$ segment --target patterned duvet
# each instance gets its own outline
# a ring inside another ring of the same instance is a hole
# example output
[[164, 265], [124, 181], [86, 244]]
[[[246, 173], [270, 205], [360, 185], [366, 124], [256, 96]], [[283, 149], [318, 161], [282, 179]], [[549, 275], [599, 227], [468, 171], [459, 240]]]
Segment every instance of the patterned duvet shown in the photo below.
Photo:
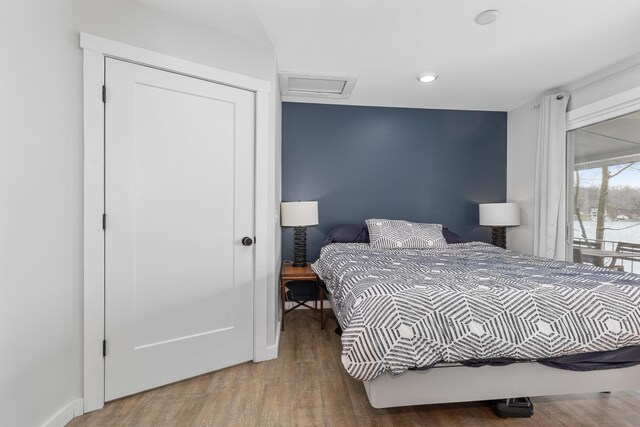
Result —
[[410, 368], [425, 368], [440, 362], [457, 362], [482, 359], [511, 358], [528, 360], [572, 354], [609, 350], [640, 344], [640, 275], [535, 257], [473, 241], [437, 249], [415, 250], [406, 249], [376, 250], [365, 244], [331, 244], [323, 248], [319, 260], [312, 266], [330, 290], [337, 316], [342, 328], [342, 361], [348, 373], [358, 380], [370, 380], [385, 372], [399, 374]]

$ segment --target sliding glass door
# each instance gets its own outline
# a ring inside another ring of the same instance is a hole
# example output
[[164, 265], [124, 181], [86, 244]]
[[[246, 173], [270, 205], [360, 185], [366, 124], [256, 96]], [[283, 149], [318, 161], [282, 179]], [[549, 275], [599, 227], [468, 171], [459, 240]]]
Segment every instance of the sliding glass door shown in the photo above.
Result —
[[627, 271], [640, 271], [640, 111], [567, 132], [568, 190], [568, 213], [569, 251], [567, 259], [603, 267]]

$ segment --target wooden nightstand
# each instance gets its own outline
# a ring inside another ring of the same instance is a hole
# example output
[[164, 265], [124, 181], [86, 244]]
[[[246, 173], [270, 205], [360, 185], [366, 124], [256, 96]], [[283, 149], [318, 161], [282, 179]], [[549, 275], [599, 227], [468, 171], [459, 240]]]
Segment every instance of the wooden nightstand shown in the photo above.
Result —
[[[321, 329], [324, 329], [324, 320], [323, 309], [324, 291], [320, 285], [318, 276], [311, 268], [311, 262], [305, 267], [293, 267], [291, 263], [283, 263], [281, 273], [281, 301], [282, 307], [281, 330], [284, 331], [285, 314], [300, 306], [304, 306], [315, 311], [320, 311], [320, 317]], [[304, 301], [292, 300], [298, 304], [287, 310], [285, 310], [286, 295], [286, 285], [291, 282], [297, 282], [295, 281], [313, 282], [317, 289], [320, 301], [320, 309], [318, 310], [316, 298], [313, 307], [307, 304], [310, 300]]]

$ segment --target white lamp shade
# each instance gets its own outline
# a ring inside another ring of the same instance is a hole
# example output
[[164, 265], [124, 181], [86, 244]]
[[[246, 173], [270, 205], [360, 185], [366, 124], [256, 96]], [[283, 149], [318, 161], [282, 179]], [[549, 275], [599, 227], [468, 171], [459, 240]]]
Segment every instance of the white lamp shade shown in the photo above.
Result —
[[485, 226], [515, 226], [520, 225], [520, 211], [517, 203], [488, 203], [479, 205], [479, 224]]
[[292, 227], [318, 225], [318, 206], [317, 201], [299, 201], [297, 202], [281, 202], [281, 225]]

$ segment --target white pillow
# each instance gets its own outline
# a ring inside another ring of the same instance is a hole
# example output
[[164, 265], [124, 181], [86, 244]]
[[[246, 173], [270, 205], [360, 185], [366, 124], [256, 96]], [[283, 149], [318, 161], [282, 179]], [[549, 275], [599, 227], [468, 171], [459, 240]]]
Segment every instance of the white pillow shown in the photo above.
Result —
[[370, 244], [373, 248], [380, 249], [425, 249], [442, 247], [446, 247], [447, 243], [442, 233], [442, 224], [414, 223], [402, 220], [374, 219], [367, 219], [366, 222], [369, 232]]

